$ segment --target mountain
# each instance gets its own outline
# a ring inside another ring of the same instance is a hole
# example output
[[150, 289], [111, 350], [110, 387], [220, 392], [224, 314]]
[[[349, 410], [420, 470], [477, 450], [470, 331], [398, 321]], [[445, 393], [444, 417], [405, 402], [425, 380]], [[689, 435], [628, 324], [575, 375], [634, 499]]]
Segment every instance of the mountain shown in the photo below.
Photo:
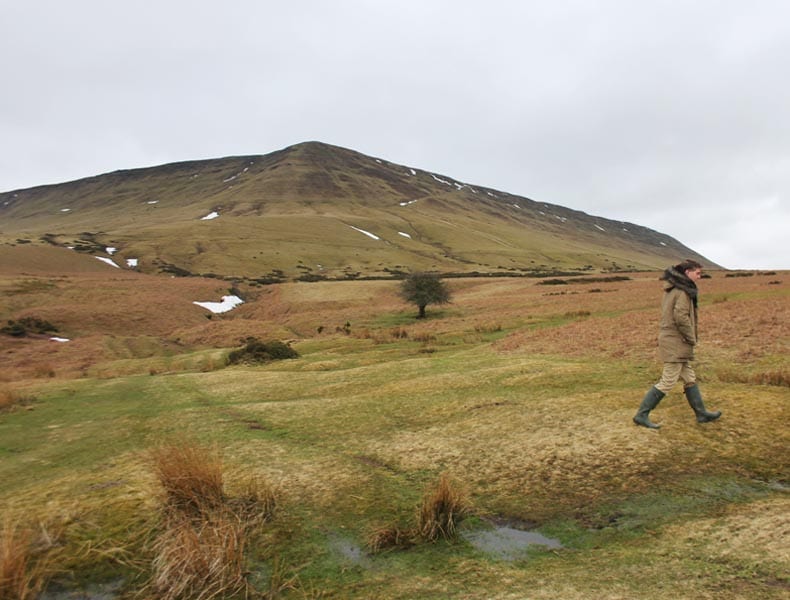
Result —
[[684, 258], [695, 258], [710, 268], [716, 265], [669, 236], [639, 225], [592, 216], [583, 212], [468, 183], [447, 176], [397, 164], [324, 143], [305, 142], [268, 154], [174, 163], [155, 167], [118, 171], [65, 183], [0, 193], [0, 243], [64, 246], [115, 261], [119, 266], [151, 273], [191, 274], [265, 282], [289, 279], [345, 279], [393, 276], [405, 271], [426, 270], [443, 273], [530, 275], [564, 271], [604, 271], [658, 269]]

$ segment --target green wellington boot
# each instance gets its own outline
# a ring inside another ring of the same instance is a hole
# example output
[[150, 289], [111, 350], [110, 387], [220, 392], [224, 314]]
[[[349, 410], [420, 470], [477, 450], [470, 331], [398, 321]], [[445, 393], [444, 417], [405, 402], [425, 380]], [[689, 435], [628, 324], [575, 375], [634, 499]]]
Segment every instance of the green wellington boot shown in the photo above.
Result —
[[648, 417], [649, 412], [655, 408], [664, 397], [666, 395], [655, 387], [651, 387], [651, 388], [644, 397], [636, 414], [633, 418], [633, 422], [638, 425], [653, 429], [658, 429], [661, 425], [651, 422]]
[[717, 419], [722, 415], [721, 411], [717, 411], [711, 412], [706, 410], [697, 384], [693, 384], [693, 385], [686, 387], [684, 391], [689, 404], [695, 412], [696, 420], [700, 423], [706, 423]]

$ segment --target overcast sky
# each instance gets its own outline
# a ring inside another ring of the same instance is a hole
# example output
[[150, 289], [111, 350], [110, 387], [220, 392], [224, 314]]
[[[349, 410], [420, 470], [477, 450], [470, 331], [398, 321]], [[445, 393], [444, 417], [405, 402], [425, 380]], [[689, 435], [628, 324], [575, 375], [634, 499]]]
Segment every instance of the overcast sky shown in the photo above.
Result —
[[790, 3], [785, 0], [265, 0], [138, 0], [132, 3], [103, 0], [0, 0], [0, 191], [63, 182], [116, 170], [232, 155], [265, 154], [302, 141], [321, 141], [468, 182], [665, 232], [726, 268], [790, 269]]

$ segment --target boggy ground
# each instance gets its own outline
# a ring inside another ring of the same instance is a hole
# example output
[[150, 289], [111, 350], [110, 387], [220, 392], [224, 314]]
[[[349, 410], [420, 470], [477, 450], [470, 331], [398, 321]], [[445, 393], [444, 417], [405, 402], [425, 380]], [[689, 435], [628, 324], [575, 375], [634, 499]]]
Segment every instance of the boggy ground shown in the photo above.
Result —
[[[125, 581], [121, 594], [132, 594], [147, 561], [143, 541], [157, 495], [144, 450], [166, 440], [185, 437], [221, 447], [230, 491], [251, 473], [275, 482], [280, 509], [250, 552], [250, 570], [259, 581], [270, 581], [275, 563], [293, 580], [281, 597], [406, 598], [785, 598], [788, 592], [787, 411], [790, 274], [783, 273], [730, 278], [719, 272], [701, 282], [701, 339], [697, 367], [707, 404], [725, 413], [719, 422], [699, 426], [678, 388], [653, 413], [662, 430], [636, 428], [630, 420], [643, 394], [660, 374], [654, 348], [661, 286], [656, 273], [631, 274], [628, 281], [547, 285], [528, 279], [449, 280], [454, 303], [429, 309], [426, 321], [397, 299], [395, 281], [292, 284], [242, 290], [248, 302], [232, 312], [210, 318], [192, 300], [218, 300], [227, 282], [157, 278], [116, 272], [111, 280], [96, 274], [6, 274], [2, 281], [2, 318], [39, 315], [62, 327], [73, 342], [59, 344], [43, 339], [2, 340], [5, 384], [28, 402], [0, 415], [0, 507], [7, 516], [40, 522], [55, 541], [62, 583], [78, 587], [85, 581]], [[446, 472], [468, 493], [474, 514], [463, 526], [475, 528], [486, 518], [525, 523], [563, 542], [563, 550], [535, 550], [514, 561], [488, 556], [461, 540], [388, 551], [355, 564], [332, 549], [339, 535], [363, 548], [372, 530], [393, 524], [409, 526], [424, 489]], [[223, 368], [223, 354], [247, 334], [290, 340], [302, 358], [267, 365]], [[118, 320], [91, 317], [104, 309]], [[112, 311], [100, 299], [112, 295]]]

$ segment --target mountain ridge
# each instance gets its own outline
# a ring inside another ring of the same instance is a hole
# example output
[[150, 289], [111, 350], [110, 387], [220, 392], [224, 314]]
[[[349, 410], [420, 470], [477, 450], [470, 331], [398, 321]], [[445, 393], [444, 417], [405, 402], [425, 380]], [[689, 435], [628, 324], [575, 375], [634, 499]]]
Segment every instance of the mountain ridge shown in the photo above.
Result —
[[312, 140], [266, 154], [175, 162], [159, 166], [120, 170], [59, 184], [49, 184], [0, 194], [0, 243], [47, 243], [100, 253], [113, 246], [121, 259], [136, 259], [140, 271], [250, 278], [349, 279], [359, 277], [381, 277], [412, 270], [478, 274], [523, 274], [556, 270], [603, 271], [659, 269], [681, 258], [696, 258], [709, 268], [718, 266], [666, 234], [635, 224], [617, 221], [486, 187]]

